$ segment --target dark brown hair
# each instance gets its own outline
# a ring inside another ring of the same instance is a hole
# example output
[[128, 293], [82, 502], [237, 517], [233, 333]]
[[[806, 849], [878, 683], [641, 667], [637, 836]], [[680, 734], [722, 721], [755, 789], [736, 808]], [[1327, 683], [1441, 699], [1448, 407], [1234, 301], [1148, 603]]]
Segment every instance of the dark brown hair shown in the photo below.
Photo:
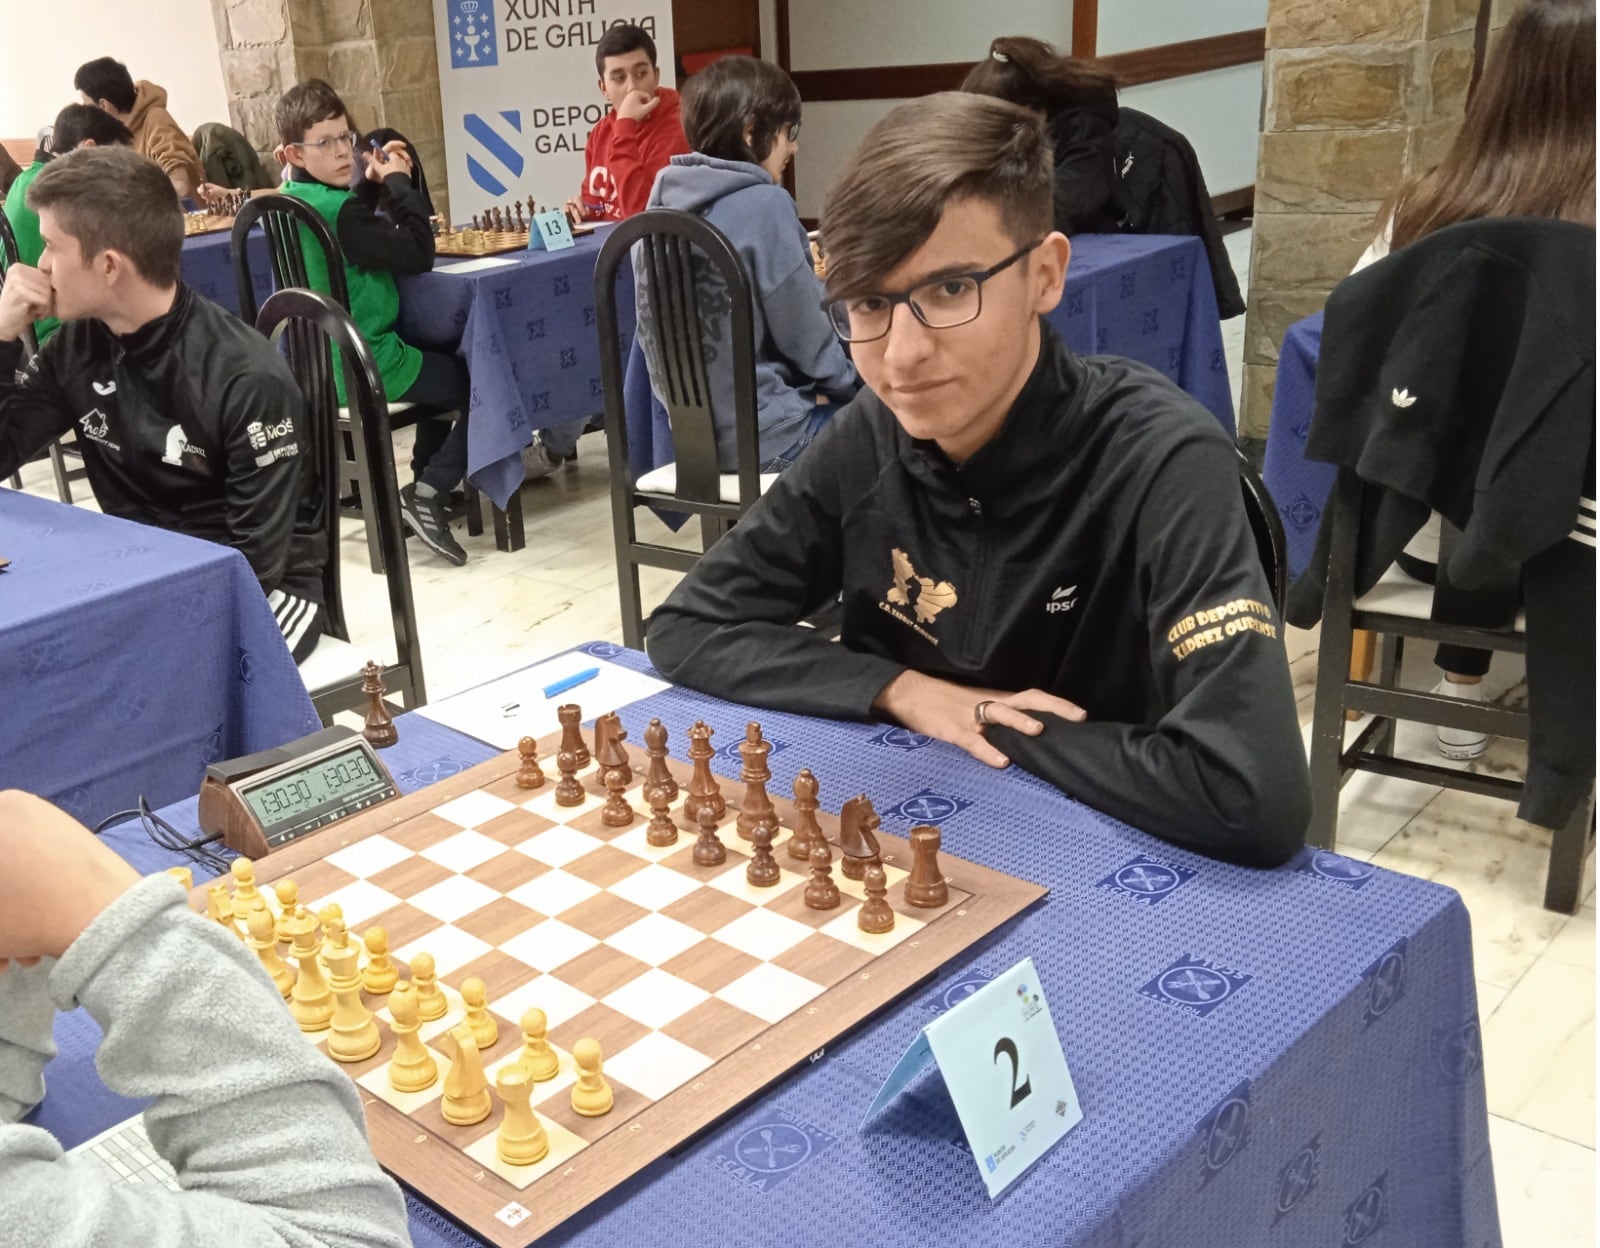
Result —
[[320, 122], [343, 116], [353, 131], [357, 128], [344, 103], [332, 86], [323, 79], [311, 78], [296, 84], [281, 96], [275, 108], [275, 117], [281, 143], [289, 144], [302, 142], [309, 129]]
[[1099, 104], [1116, 104], [1116, 86], [1114, 74], [1094, 63], [1060, 54], [1050, 43], [1026, 36], [1003, 36], [992, 41], [988, 55], [969, 72], [961, 87], [963, 91], [992, 96], [1029, 108], [1040, 109], [1047, 113]]
[[988, 200], [997, 206], [1004, 227], [1018, 247], [1043, 236], [1052, 229], [1053, 153], [1042, 122], [1025, 108], [984, 95], [946, 91], [905, 103], [892, 110], [869, 131], [826, 197], [821, 222], [829, 298], [849, 297], [870, 291], [934, 232], [948, 204], [970, 197]]
[[64, 154], [73, 150], [91, 139], [98, 145], [132, 145], [134, 137], [129, 129], [117, 118], [94, 105], [72, 104], [63, 108], [54, 121], [51, 138], [51, 151], [56, 154]]
[[74, 88], [84, 94], [95, 104], [104, 98], [122, 113], [132, 112], [137, 99], [137, 89], [126, 66], [108, 55], [85, 63], [75, 71]]
[[1392, 221], [1391, 248], [1396, 249], [1452, 223], [1486, 217], [1525, 216], [1556, 218], [1593, 226], [1595, 222], [1595, 0], [1528, 0], [1507, 25], [1467, 107], [1463, 125], [1446, 157], [1435, 167], [1403, 184], [1379, 219]]
[[26, 194], [27, 206], [35, 212], [50, 211], [63, 231], [77, 240], [86, 262], [105, 251], [115, 251], [126, 257], [145, 280], [163, 289], [178, 283], [184, 231], [183, 215], [172, 183], [160, 166], [125, 146], [83, 147], [55, 158], [35, 177]]
[[[686, 137], [692, 149], [703, 154], [726, 160], [759, 163], [770, 155], [779, 130], [801, 120], [801, 97], [790, 76], [779, 67], [748, 56], [723, 57], [687, 79], [682, 91], [681, 114]], [[747, 144], [743, 135], [747, 125], [752, 127], [751, 141]]]
[[605, 78], [605, 61], [608, 57], [625, 55], [638, 50], [644, 50], [653, 68], [657, 65], [657, 48], [650, 34], [639, 25], [623, 23], [613, 26], [606, 31], [596, 45], [595, 58], [597, 73], [601, 78]]

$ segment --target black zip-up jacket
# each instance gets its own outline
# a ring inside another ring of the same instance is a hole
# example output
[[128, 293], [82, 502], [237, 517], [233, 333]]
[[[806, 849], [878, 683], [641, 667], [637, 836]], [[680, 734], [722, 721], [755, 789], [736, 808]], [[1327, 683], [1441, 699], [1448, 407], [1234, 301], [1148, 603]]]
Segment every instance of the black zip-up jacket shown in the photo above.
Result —
[[172, 310], [128, 335], [116, 336], [98, 319], [69, 320], [18, 374], [0, 376], [0, 476], [8, 475], [59, 436], [73, 430], [95, 498], [105, 513], [232, 546], [244, 555], [267, 593], [277, 588], [321, 604], [321, 573], [328, 551], [307, 463], [307, 425], [300, 389], [283, 359], [257, 331], [179, 283]]
[[[677, 588], [652, 618], [647, 645], [654, 664], [675, 681], [733, 700], [807, 714], [865, 719], [882, 689], [905, 668], [961, 683], [1018, 691], [1035, 686], [1082, 705], [1089, 719], [1075, 724], [1047, 714], [1038, 738], [991, 727], [990, 739], [1015, 762], [1095, 809], [1193, 849], [1257, 865], [1279, 865], [1300, 848], [1309, 815], [1309, 780], [1277, 613], [1246, 517], [1234, 450], [1213, 416], [1154, 371], [1123, 358], [1077, 358], [1045, 324], [1040, 359], [997, 436], [958, 469], [930, 442], [910, 439], [878, 397], [864, 390]], [[842, 591], [842, 645], [794, 625]]]

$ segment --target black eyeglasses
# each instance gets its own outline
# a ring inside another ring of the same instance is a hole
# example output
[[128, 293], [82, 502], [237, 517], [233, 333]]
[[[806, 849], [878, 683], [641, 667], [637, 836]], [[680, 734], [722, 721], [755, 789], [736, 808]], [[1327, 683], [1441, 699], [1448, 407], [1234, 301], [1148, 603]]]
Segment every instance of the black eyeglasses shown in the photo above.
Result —
[[353, 149], [359, 140], [359, 135], [351, 130], [312, 142], [301, 142], [289, 144], [288, 146], [297, 146], [303, 149], [313, 149], [324, 155], [332, 155], [338, 153], [347, 147]]
[[832, 300], [823, 304], [836, 335], [845, 343], [863, 343], [882, 338], [889, 332], [895, 307], [904, 302], [922, 324], [932, 329], [953, 328], [974, 321], [982, 312], [982, 283], [1011, 266], [1045, 241], [1040, 239], [1021, 248], [986, 270], [941, 277], [906, 291], [895, 293], [884, 292]]

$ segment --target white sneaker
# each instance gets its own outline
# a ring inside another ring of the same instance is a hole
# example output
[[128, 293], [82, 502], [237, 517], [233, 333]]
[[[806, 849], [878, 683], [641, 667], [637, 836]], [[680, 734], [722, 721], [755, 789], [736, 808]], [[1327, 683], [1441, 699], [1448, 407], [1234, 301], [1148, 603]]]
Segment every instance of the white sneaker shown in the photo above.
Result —
[[522, 460], [525, 472], [525, 481], [537, 480], [552, 474], [562, 464], [546, 448], [536, 432], [529, 444], [522, 449]]
[[[1437, 731], [1438, 748], [1443, 756], [1452, 760], [1465, 761], [1476, 759], [1485, 752], [1489, 738], [1487, 734], [1468, 730], [1438, 726]], [[1481, 703], [1485, 701], [1482, 683], [1460, 684], [1442, 678], [1431, 692], [1460, 700]]]

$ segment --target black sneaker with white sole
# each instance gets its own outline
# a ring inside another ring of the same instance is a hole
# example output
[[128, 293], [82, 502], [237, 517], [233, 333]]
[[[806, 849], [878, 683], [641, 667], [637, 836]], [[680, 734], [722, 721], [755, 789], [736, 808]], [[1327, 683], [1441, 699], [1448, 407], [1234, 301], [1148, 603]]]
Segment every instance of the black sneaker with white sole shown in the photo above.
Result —
[[411, 483], [402, 488], [400, 495], [401, 516], [405, 526], [430, 549], [455, 566], [465, 565], [468, 555], [451, 534], [444, 506], [444, 499], [436, 493], [425, 497], [418, 497], [416, 483]]

